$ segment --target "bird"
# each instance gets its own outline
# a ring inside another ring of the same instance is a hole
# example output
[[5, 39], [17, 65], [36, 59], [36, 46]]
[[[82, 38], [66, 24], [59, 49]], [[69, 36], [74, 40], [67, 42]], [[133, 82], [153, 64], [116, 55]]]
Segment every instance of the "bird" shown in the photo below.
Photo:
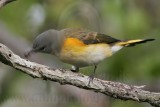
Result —
[[72, 65], [72, 67], [71, 71], [74, 72], [79, 72], [79, 68], [90, 66], [94, 66], [94, 68], [93, 72], [89, 77], [89, 84], [93, 81], [98, 64], [104, 60], [110, 57], [120, 50], [125, 47], [132, 47], [138, 44], [144, 43], [155, 40], [156, 39], [139, 39], [123, 40], [117, 39], [107, 35], [107, 34], [100, 33], [93, 31], [88, 30], [79, 28], [67, 28], [65, 29], [60, 30], [50, 29], [48, 30], [43, 32], [37, 36], [33, 42], [32, 48], [29, 52], [25, 53], [25, 57], [27, 58], [33, 53], [41, 52], [42, 53], [52, 54], [62, 61], [62, 62], [67, 63]]

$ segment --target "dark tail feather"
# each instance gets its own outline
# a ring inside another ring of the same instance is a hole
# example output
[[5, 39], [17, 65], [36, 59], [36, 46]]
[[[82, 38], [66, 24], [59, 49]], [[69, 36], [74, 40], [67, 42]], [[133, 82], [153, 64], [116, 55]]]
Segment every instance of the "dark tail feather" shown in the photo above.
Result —
[[146, 42], [156, 40], [154, 39], [137, 39], [135, 40], [130, 40], [118, 42], [117, 45], [129, 47], [134, 46], [137, 44], [146, 43]]

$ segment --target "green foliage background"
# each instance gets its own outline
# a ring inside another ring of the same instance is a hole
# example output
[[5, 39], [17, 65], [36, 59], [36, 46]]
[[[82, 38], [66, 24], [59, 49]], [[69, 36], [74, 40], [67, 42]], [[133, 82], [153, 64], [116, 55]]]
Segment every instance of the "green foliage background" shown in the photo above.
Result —
[[[152, 91], [159, 92], [160, 88], [159, 84], [160, 84], [160, 40], [160, 0], [17, 0], [17, 1], [7, 5], [0, 10], [0, 25], [4, 25], [14, 35], [18, 35], [14, 38], [22, 38], [26, 40], [31, 44], [36, 35], [48, 29], [61, 29], [69, 27], [72, 28], [83, 28], [105, 33], [119, 39], [153, 38], [155, 38], [155, 41], [140, 45], [130, 48], [126, 48], [117, 53], [112, 57], [107, 59], [100, 64], [96, 73], [96, 77], [108, 80], [118, 81], [129, 84], [136, 85], [147, 85], [146, 89]], [[16, 99], [15, 96], [22, 96], [18, 97], [18, 101], [12, 106], [18, 106], [25, 105], [25, 107], [32, 106], [36, 106], [40, 107], [44, 105], [47, 107], [53, 106], [78, 107], [89, 107], [89, 105], [85, 105], [82, 101], [77, 100], [78, 98], [68, 92], [64, 92], [58, 91], [62, 87], [54, 83], [47, 83], [41, 80], [34, 80], [24, 74], [19, 72], [15, 72], [11, 73], [13, 69], [4, 67], [9, 74], [3, 77], [6, 82], [1, 81], [0, 102], [1, 107], [9, 107], [11, 103], [10, 102], [11, 99]], [[135, 102], [129, 101], [125, 102], [108, 98], [104, 98], [107, 103], [102, 104], [102, 106], [107, 107], [148, 107], [151, 105], [145, 104], [140, 104]], [[48, 102], [43, 101], [39, 100], [32, 104], [30, 104], [30, 97], [25, 97], [29, 94], [30, 95], [38, 96], [42, 94], [42, 100], [48, 95], [49, 96], [51, 95], [63, 98], [65, 99], [67, 95], [72, 99], [62, 103], [54, 103], [54, 101]], [[57, 65], [63, 67], [69, 67], [69, 65], [64, 64], [57, 59], [51, 56], [41, 54], [41, 57], [46, 57], [46, 59], [52, 59], [58, 63]], [[87, 75], [89, 75], [93, 69], [92, 67], [82, 68], [81, 72]], [[25, 99], [25, 104], [20, 100]], [[49, 61], [51, 66], [53, 61]], [[2, 63], [0, 67], [4, 68]], [[21, 103], [19, 105], [19, 100]], [[17, 44], [20, 42], [16, 42]]]

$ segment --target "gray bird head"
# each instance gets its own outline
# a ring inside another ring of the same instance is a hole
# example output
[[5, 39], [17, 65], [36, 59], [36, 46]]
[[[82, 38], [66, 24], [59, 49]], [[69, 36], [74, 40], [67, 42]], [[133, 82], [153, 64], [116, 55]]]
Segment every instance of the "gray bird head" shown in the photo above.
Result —
[[58, 54], [61, 49], [61, 47], [63, 43], [64, 37], [59, 31], [53, 29], [46, 31], [38, 35], [34, 41], [33, 40], [33, 45], [31, 51], [24, 55], [27, 57], [31, 54], [29, 53], [38, 52], [52, 54], [58, 55]]

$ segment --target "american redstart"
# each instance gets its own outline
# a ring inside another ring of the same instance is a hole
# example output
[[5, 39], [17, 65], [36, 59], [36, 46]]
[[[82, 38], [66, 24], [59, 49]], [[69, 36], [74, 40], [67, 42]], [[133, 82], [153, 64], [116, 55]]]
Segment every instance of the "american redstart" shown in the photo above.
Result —
[[63, 29], [59, 31], [54, 29], [48, 30], [42, 33], [37, 36], [33, 43], [32, 49], [24, 56], [28, 57], [31, 53], [36, 52], [40, 52], [45, 53], [52, 54], [56, 56], [62, 61], [69, 64], [73, 65], [72, 70], [74, 72], [78, 72], [79, 68], [89, 66], [94, 66], [94, 70], [91, 76], [90, 75], [89, 83], [93, 80], [97, 66], [100, 62], [109, 57], [124, 47], [130, 47], [134, 46], [138, 44], [144, 43], [149, 41], [153, 41], [155, 39], [145, 39], [125, 40], [119, 40], [105, 34], [100, 33], [86, 30], [82, 29], [76, 29], [66, 28], [68, 29]]

